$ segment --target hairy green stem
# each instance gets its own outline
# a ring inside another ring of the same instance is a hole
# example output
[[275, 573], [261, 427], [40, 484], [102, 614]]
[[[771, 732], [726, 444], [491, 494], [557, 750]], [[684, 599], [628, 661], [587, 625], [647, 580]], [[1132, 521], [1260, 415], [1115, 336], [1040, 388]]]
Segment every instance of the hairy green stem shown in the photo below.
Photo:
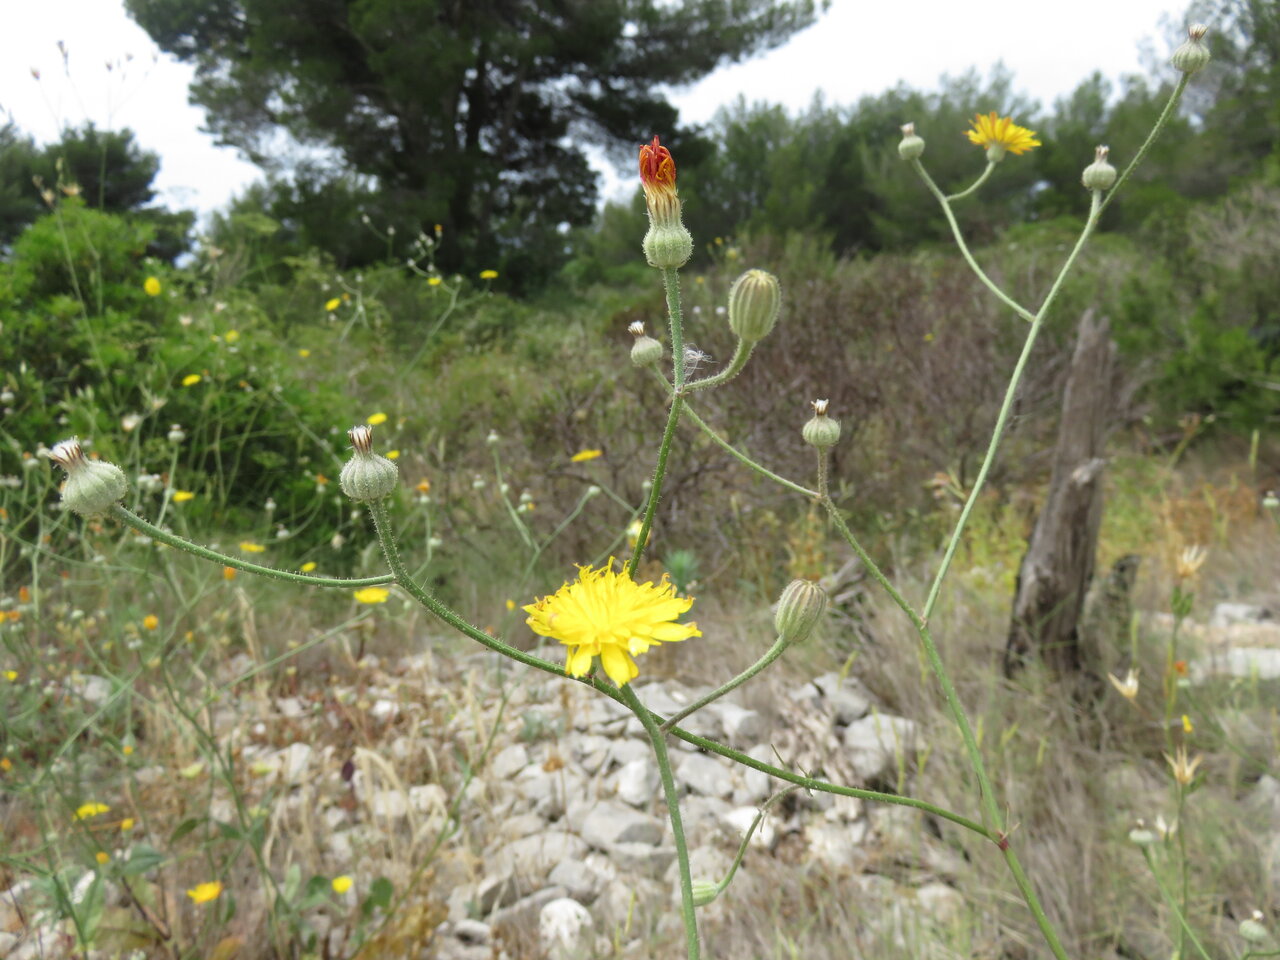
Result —
[[1179, 929], [1182, 930], [1204, 960], [1212, 960], [1190, 926], [1185, 914], [1179, 907], [1175, 898], [1162, 881], [1152, 859], [1150, 850], [1148, 846], [1144, 845], [1140, 849], [1162, 897], [1179, 922]]
[[779, 637], [766, 653], [748, 668], [722, 685], [671, 716], [662, 725], [660, 729], [665, 734], [685, 718], [737, 688], [757, 675], [777, 659], [789, 645], [789, 641]]
[[236, 569], [274, 579], [325, 587], [355, 588], [385, 584], [393, 581], [393, 575], [389, 574], [363, 578], [332, 578], [312, 576], [254, 564], [199, 545], [161, 529], [118, 504], [112, 507], [112, 515], [134, 529], [158, 541], [192, 554]]
[[945, 198], [947, 202], [951, 202], [965, 198], [973, 193], [982, 186], [991, 175], [997, 164], [989, 160], [987, 166], [983, 172], [971, 186], [962, 191], [950, 195]]
[[812, 499], [819, 499], [819, 493], [789, 480], [769, 470], [738, 450], [726, 441], [687, 404], [684, 408], [684, 415], [697, 426], [714, 442], [729, 454], [755, 472], [787, 489]]
[[690, 392], [719, 386], [738, 375], [745, 366], [753, 351], [756, 341], [748, 341], [738, 338], [734, 353], [728, 365], [721, 371], [713, 375], [686, 384], [685, 390]]
[[1191, 74], [1184, 74], [1179, 78], [1167, 103], [1152, 130], [1133, 158], [1120, 175], [1097, 210], [1098, 216], [1106, 209], [1118, 191], [1127, 181], [1133, 172], [1145, 157], [1150, 148], [1174, 114], [1182, 96], [1191, 78]]

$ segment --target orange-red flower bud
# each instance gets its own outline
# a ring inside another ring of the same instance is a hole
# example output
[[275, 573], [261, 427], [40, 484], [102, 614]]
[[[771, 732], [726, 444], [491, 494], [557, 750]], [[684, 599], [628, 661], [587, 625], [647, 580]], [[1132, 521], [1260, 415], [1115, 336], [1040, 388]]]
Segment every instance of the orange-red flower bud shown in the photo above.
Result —
[[660, 144], [656, 135], [651, 143], [641, 146], [639, 154], [639, 169], [650, 221], [650, 229], [645, 238], [644, 247], [646, 258], [652, 266], [663, 268], [676, 268], [687, 262], [692, 252], [692, 239], [681, 222], [681, 207], [676, 188], [676, 167], [669, 150]]
[[651, 144], [642, 144], [639, 154], [639, 166], [642, 183], [647, 192], [651, 187], [675, 190], [676, 170], [673, 158], [668, 149], [660, 145], [659, 137], [655, 135]]

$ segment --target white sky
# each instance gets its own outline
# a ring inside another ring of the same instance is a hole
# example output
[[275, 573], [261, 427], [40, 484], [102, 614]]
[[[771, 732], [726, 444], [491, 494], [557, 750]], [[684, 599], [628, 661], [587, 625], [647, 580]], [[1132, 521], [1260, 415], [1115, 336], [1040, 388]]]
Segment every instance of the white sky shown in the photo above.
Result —
[[[1180, 19], [1186, 4], [1167, 0], [904, 0], [893, 3], [835, 0], [827, 14], [785, 46], [758, 60], [728, 68], [673, 96], [685, 122], [704, 121], [738, 96], [803, 109], [820, 89], [830, 104], [844, 104], [903, 82], [918, 89], [935, 89], [939, 77], [975, 67], [984, 72], [1001, 59], [1013, 71], [1016, 87], [1047, 105], [1096, 69], [1113, 78], [1141, 70], [1140, 45], [1145, 41], [1165, 57], [1170, 29], [1162, 18]], [[162, 155], [158, 185], [163, 203], [208, 212], [258, 176], [256, 168], [238, 158], [233, 148], [214, 148], [212, 138], [199, 132], [203, 111], [188, 105], [186, 90], [193, 71], [161, 55], [147, 35], [125, 15], [122, 0], [0, 0], [0, 110], [42, 143], [55, 139], [61, 126], [91, 120], [103, 128], [132, 127], [141, 145]], [[603, 186], [607, 194], [630, 190], [630, 182], [609, 169]], [[67, 44], [66, 70], [57, 42]]]

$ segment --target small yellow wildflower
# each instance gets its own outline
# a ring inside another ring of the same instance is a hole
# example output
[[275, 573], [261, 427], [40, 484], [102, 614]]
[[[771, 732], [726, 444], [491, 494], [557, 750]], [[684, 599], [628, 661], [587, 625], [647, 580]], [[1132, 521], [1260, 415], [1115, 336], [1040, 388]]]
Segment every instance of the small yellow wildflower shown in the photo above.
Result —
[[148, 630], [152, 631], [158, 628], [160, 622], [158, 616], [152, 614], [144, 616], [143, 623], [143, 627]]
[[514, 611], [517, 605], [513, 599], [508, 599], [505, 601], [506, 609], [509, 611]]
[[435, 276], [430, 276], [427, 281], [428, 285], [433, 287], [441, 285], [442, 281], [442, 278]]
[[17, 671], [11, 669], [4, 671], [3, 676], [10, 682], [16, 682], [19, 675]]
[[104, 851], [98, 851], [95, 855], [95, 860], [100, 865], [106, 865], [110, 860], [110, 854]]
[[126, 743], [122, 747], [122, 754], [127, 757], [132, 755], [135, 751], [134, 746]]
[[257, 554], [265, 552], [266, 547], [253, 541], [243, 541], [239, 543], [239, 549], [245, 553]]
[[324, 309], [328, 312], [332, 312], [337, 310], [341, 306], [342, 300], [337, 297], [329, 299], [325, 304]]
[[353, 885], [353, 881], [351, 877], [347, 875], [343, 875], [334, 878], [332, 882], [332, 889], [339, 894], [344, 894], [350, 890]]
[[237, 568], [230, 566], [224, 566], [222, 573], [225, 581], [231, 581], [235, 579], [237, 575]]
[[195, 385], [202, 381], [202, 376], [199, 374], [193, 374], [195, 373], [184, 376], [181, 382], [182, 386], [187, 387]]
[[1002, 158], [1006, 151], [1016, 155], [1020, 155], [1042, 144], [1035, 137], [1034, 132], [1013, 123], [1011, 117], [1000, 118], [995, 111], [991, 111], [988, 115], [975, 115], [974, 128], [965, 132], [971, 143], [987, 148], [989, 159], [994, 162]]
[[80, 820], [88, 819], [105, 813], [109, 811], [110, 807], [106, 804], [94, 802], [90, 802], [82, 805], [75, 810], [75, 819]]
[[240, 333], [236, 330], [233, 329], [226, 332], [224, 336], [224, 341], [229, 344], [237, 342], [240, 337]]
[[149, 296], [156, 297], [162, 292], [162, 285], [158, 278], [149, 275], [145, 280], [143, 286], [144, 292]]
[[196, 496], [194, 492], [186, 490], [175, 490], [172, 496], [173, 503], [182, 503], [191, 500]]
[[297, 355], [301, 358], [304, 359], [308, 358], [311, 354], [310, 349], [305, 348], [301, 348], [297, 351]]
[[307, 561], [300, 566], [300, 572], [309, 573], [313, 571], [317, 568], [317, 563], [314, 561]]
[[400, 451], [398, 449], [394, 449], [386, 452], [386, 459], [390, 460], [394, 460], [398, 459], [400, 455]]
[[676, 619], [690, 609], [694, 599], [677, 597], [674, 585], [664, 576], [659, 585], [651, 583], [636, 584], [627, 572], [614, 572], [612, 557], [608, 564], [597, 569], [581, 565], [577, 582], [564, 584], [559, 591], [522, 608], [530, 615], [526, 622], [536, 634], [554, 639], [569, 647], [565, 669], [568, 674], [580, 678], [591, 669], [593, 658], [598, 656], [607, 675], [620, 687], [640, 674], [632, 657], [664, 642], [680, 641], [702, 635], [695, 623], [676, 623]]
[[388, 418], [387, 414], [383, 412], [376, 412], [367, 417], [366, 423], [372, 426], [376, 426], [385, 423]]
[[354, 591], [353, 596], [358, 603], [367, 604], [377, 604], [387, 602], [391, 591], [381, 587], [373, 586]]
[[133, 830], [135, 823], [134, 818], [124, 818], [119, 825], [122, 832], [127, 832]]
[[7, 772], [11, 770], [13, 765], [11, 760], [7, 757], [0, 757], [0, 771]]
[[483, 280], [492, 280], [497, 279], [499, 275], [498, 271], [491, 269], [481, 270], [478, 277]]
[[223, 891], [223, 884], [219, 881], [203, 882], [186, 891], [186, 895], [196, 904], [204, 904], [217, 899]]
[[572, 463], [578, 463], [593, 460], [603, 455], [603, 451], [599, 449], [585, 449], [576, 453], [570, 458]]
[[1192, 722], [1187, 714], [1183, 714], [1181, 717], [1182, 726], [1185, 733], [1189, 734], [1195, 731]]
[[424, 495], [429, 494], [431, 487], [429, 479], [424, 478], [414, 487], [418, 492]]

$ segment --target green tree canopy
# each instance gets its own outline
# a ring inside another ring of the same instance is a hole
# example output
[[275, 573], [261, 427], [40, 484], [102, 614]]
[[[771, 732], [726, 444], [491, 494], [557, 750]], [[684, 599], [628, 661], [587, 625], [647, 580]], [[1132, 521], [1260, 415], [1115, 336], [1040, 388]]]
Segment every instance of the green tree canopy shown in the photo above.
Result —
[[126, 0], [129, 12], [163, 49], [197, 66], [191, 99], [206, 108], [211, 130], [268, 169], [280, 151], [282, 130], [304, 147], [332, 150], [343, 173], [372, 177], [399, 215], [398, 234], [409, 237], [437, 222], [456, 240], [450, 270], [505, 265], [522, 250], [555, 245], [559, 226], [587, 224], [595, 213], [596, 185], [583, 148], [593, 143], [610, 150], [676, 131], [677, 114], [663, 88], [694, 81], [720, 66], [776, 45], [815, 18], [814, 0], [303, 0]]

